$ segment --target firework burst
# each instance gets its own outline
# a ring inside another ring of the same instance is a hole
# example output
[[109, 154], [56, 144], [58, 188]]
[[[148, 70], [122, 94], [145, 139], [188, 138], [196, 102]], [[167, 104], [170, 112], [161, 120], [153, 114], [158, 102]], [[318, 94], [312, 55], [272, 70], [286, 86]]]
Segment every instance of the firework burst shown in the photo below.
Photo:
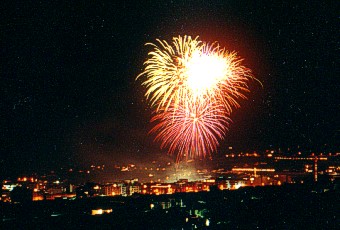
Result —
[[149, 133], [156, 133], [156, 137], [155, 140], [161, 142], [161, 148], [168, 148], [171, 155], [176, 151], [178, 151], [177, 158], [177, 162], [184, 156], [187, 158], [193, 158], [197, 157], [204, 158], [211, 155], [212, 152], [216, 151], [219, 142], [224, 136], [227, 130], [230, 120], [223, 105], [219, 104], [209, 104], [209, 102], [197, 104], [191, 104], [190, 100], [187, 105], [170, 106], [167, 111], [164, 111], [155, 115], [150, 121], [157, 123]]
[[149, 53], [149, 58], [145, 63], [145, 69], [137, 78], [144, 76], [145, 80], [142, 84], [146, 86], [147, 90], [145, 95], [152, 107], [156, 107], [156, 110], [167, 110], [170, 105], [177, 105], [187, 100], [194, 101], [199, 103], [208, 100], [222, 102], [229, 112], [234, 108], [240, 107], [237, 101], [238, 98], [245, 98], [244, 93], [249, 91], [247, 83], [248, 79], [252, 77], [250, 69], [242, 66], [242, 61], [235, 52], [229, 52], [222, 48], [216, 43], [209, 44], [199, 41], [197, 36], [194, 40], [189, 36], [179, 37], [173, 38], [172, 46], [165, 41], [157, 40], [159, 44], [148, 43], [145, 45], [150, 45], [155, 49]]
[[199, 157], [205, 157], [216, 150], [220, 140], [225, 136], [230, 120], [230, 115], [233, 109], [240, 106], [237, 100], [246, 98], [244, 93], [249, 91], [247, 83], [249, 79], [253, 78], [251, 70], [242, 65], [242, 59], [238, 57], [236, 52], [230, 52], [220, 47], [217, 42], [211, 44], [200, 41], [198, 37], [194, 38], [187, 36], [174, 38], [170, 44], [166, 41], [157, 39], [158, 44], [146, 43], [154, 48], [148, 55], [148, 60], [144, 63], [145, 69], [136, 79], [143, 78], [143, 84], [147, 89], [145, 95], [147, 100], [155, 110], [155, 114], [151, 121], [157, 123], [150, 132], [156, 134], [155, 140], [161, 142], [161, 148], [168, 148], [170, 155], [178, 151], [177, 162], [184, 156], [192, 158]]

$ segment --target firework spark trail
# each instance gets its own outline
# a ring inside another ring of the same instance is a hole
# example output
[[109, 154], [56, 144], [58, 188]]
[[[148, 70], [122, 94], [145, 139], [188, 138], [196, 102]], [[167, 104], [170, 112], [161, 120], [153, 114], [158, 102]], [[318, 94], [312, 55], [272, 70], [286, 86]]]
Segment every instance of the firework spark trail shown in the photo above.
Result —
[[148, 53], [149, 59], [144, 63], [145, 67], [143, 72], [137, 76], [137, 79], [144, 78], [142, 83], [147, 89], [145, 96], [156, 114], [151, 121], [158, 122], [150, 132], [157, 133], [155, 140], [161, 142], [161, 148], [168, 148], [171, 155], [178, 150], [177, 162], [184, 156], [189, 157], [205, 157], [216, 150], [220, 140], [225, 136], [230, 119], [230, 115], [233, 109], [240, 107], [238, 100], [247, 98], [243, 93], [250, 92], [247, 83], [249, 79], [254, 79], [250, 70], [242, 65], [243, 60], [238, 57], [236, 52], [230, 52], [220, 47], [217, 42], [210, 44], [199, 41], [197, 37], [193, 39], [189, 36], [173, 38], [171, 45], [164, 40], [157, 39], [158, 45], [151, 43], [146, 43], [154, 49]]
[[196, 156], [204, 158], [211, 155], [212, 152], [216, 151], [219, 142], [227, 132], [227, 128], [230, 120], [224, 107], [220, 104], [210, 104], [208, 103], [192, 104], [188, 101], [189, 105], [178, 105], [177, 107], [171, 106], [167, 110], [157, 114], [152, 118], [151, 122], [157, 122], [153, 129], [151, 129], [150, 133], [157, 133], [155, 141], [161, 141], [161, 148], [168, 148], [171, 155], [177, 150], [177, 162], [184, 156], [193, 158]]
[[148, 43], [145, 45], [150, 45], [154, 47], [154, 51], [148, 53], [150, 57], [144, 64], [146, 64], [145, 71], [138, 75], [137, 79], [141, 76], [145, 75], [147, 79], [142, 84], [147, 87], [146, 97], [150, 102], [152, 106], [157, 106], [157, 110], [164, 109], [166, 110], [171, 104], [178, 104], [180, 100], [187, 97], [188, 92], [185, 83], [185, 77], [183, 72], [185, 68], [184, 65], [192, 55], [193, 53], [202, 49], [202, 42], [198, 41], [198, 36], [194, 40], [189, 36], [173, 38], [173, 44], [174, 48], [165, 41], [158, 40], [160, 47], [152, 43]]

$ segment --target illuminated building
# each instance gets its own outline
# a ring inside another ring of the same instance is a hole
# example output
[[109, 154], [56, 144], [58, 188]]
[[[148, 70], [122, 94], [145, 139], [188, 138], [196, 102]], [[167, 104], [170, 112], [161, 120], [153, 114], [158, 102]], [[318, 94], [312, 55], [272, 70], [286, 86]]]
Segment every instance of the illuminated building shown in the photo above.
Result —
[[127, 188], [126, 184], [122, 183], [123, 184], [119, 184], [120, 188], [120, 192], [122, 196], [127, 196]]
[[132, 184], [134, 185], [129, 185], [128, 187], [129, 195], [131, 195], [135, 193], [140, 193], [141, 191], [141, 186], [138, 184]]
[[174, 190], [170, 184], [153, 184], [155, 185], [150, 185], [151, 190], [151, 194], [157, 194], [155, 195], [166, 194], [172, 194]]
[[108, 184], [103, 186], [103, 194], [107, 196], [112, 196], [121, 195], [122, 193], [122, 189], [120, 185], [116, 183], [112, 184]]
[[49, 188], [46, 190], [48, 194], [52, 195], [55, 194], [59, 194], [63, 193], [63, 188], [61, 187], [53, 187]]

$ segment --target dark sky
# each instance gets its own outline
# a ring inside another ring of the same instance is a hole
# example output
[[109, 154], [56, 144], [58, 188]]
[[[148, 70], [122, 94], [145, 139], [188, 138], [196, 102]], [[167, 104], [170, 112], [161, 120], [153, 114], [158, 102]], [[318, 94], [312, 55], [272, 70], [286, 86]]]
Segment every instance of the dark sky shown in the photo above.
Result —
[[1, 62], [0, 72], [1, 80], [1, 127], [0, 166], [2, 175], [36, 171], [43, 169], [49, 170], [57, 167], [109, 162], [148, 160], [162, 152], [147, 134], [151, 126], [148, 121], [152, 115], [143, 97], [145, 90], [135, 78], [141, 71], [149, 49], [143, 45], [158, 38], [169, 40], [174, 36], [183, 35], [199, 36], [204, 41], [217, 41], [230, 50], [235, 50], [245, 59], [244, 64], [253, 70], [254, 75], [263, 83], [263, 89], [255, 81], [250, 84], [252, 92], [247, 95], [249, 100], [241, 102], [242, 107], [232, 114], [233, 123], [217, 154], [223, 154], [224, 148], [231, 145], [241, 150], [265, 149], [270, 146], [287, 148], [299, 145], [309, 149], [320, 149], [324, 145], [339, 148], [339, 90], [339, 72], [337, 60], [339, 48], [339, 4], [335, 1], [274, 1], [267, 3], [259, 1], [141, 1], [137, 4], [127, 1], [75, 1], [56, 2], [52, 1], [22, 1], [18, 3], [1, 4], [0, 28]]

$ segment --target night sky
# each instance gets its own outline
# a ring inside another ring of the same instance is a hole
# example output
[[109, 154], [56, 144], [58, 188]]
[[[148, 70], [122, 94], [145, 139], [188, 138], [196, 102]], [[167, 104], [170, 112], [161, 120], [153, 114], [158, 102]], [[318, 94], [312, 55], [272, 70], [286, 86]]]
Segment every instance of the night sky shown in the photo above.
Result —
[[200, 36], [201, 40], [210, 42], [217, 41], [229, 50], [235, 50], [244, 59], [244, 65], [252, 69], [255, 77], [262, 82], [263, 88], [255, 81], [250, 83], [251, 93], [247, 93], [248, 101], [241, 101], [241, 108], [234, 111], [229, 131], [217, 154], [222, 154], [228, 145], [243, 151], [266, 149], [272, 147], [285, 149], [298, 146], [307, 150], [339, 149], [340, 92], [337, 56], [339, 49], [339, 4], [335, 1], [274, 1], [267, 3], [255, 1], [141, 1], [137, 4], [129, 1], [77, 1], [56, 2], [52, 1], [9, 3], [1, 5], [0, 27], [1, 63], [0, 71], [1, 81], [0, 172], [2, 176], [95, 163], [116, 162], [138, 162], [166, 155], [147, 133], [153, 125], [149, 123], [151, 112], [143, 96], [145, 90], [135, 78], [143, 69], [149, 48], [143, 45], [147, 42], [154, 42], [156, 38], [171, 40], [173, 36], [183, 35]]

